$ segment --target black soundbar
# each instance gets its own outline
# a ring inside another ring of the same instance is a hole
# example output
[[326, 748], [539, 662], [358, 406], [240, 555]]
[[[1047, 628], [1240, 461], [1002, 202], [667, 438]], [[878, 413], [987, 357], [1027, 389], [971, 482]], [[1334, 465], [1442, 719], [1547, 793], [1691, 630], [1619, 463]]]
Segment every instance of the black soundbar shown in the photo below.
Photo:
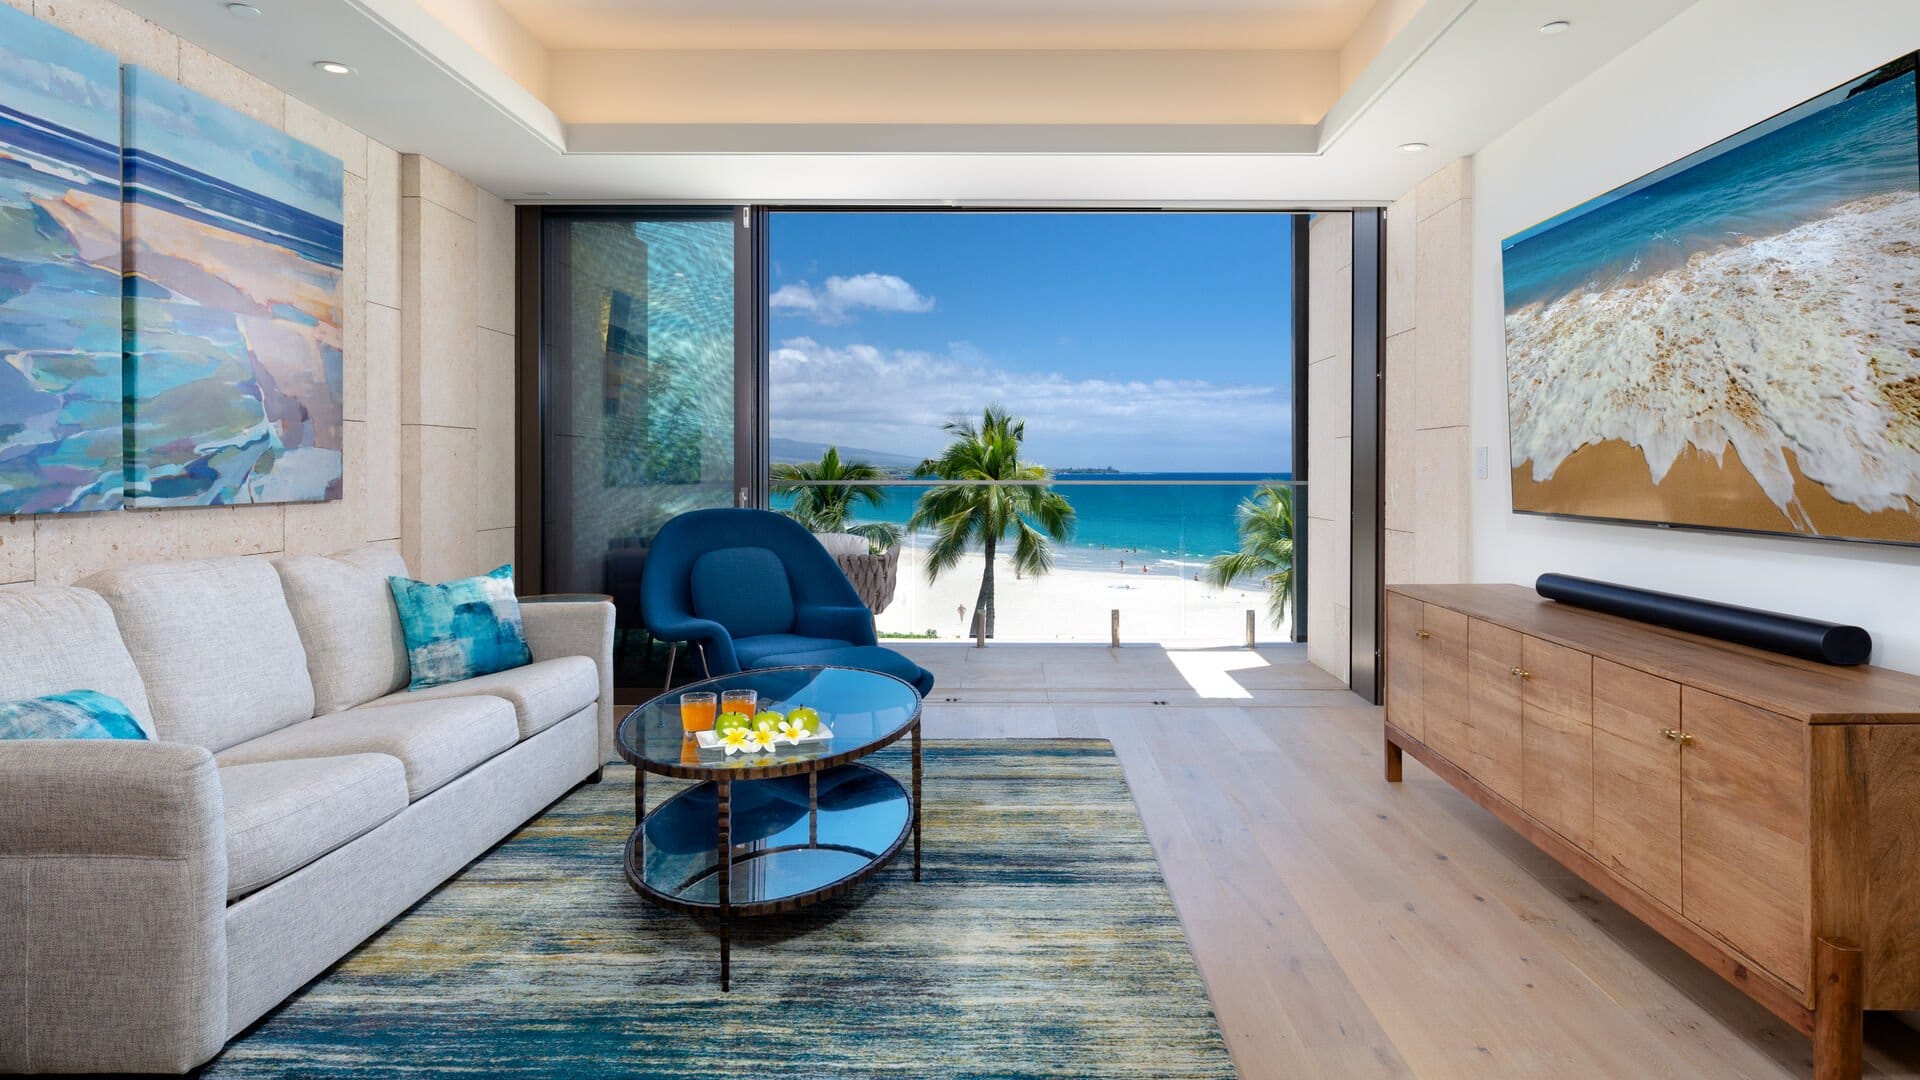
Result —
[[1850, 666], [1865, 663], [1872, 652], [1872, 639], [1866, 629], [1659, 592], [1549, 572], [1537, 578], [1536, 592], [1549, 599], [1642, 622], [1833, 665]]

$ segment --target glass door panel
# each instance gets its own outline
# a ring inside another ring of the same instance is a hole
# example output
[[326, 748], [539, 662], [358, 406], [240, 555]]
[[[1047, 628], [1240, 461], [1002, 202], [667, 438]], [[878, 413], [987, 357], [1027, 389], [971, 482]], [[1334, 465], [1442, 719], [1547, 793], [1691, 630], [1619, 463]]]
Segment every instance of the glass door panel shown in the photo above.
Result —
[[735, 450], [735, 223], [730, 210], [683, 213], [601, 212], [547, 215], [543, 239], [543, 588], [548, 593], [589, 592], [612, 594], [617, 608], [616, 683], [623, 688], [657, 687], [663, 683], [668, 643], [653, 640], [640, 618], [639, 583], [652, 537], [667, 520], [693, 509], [732, 506], [739, 481]]

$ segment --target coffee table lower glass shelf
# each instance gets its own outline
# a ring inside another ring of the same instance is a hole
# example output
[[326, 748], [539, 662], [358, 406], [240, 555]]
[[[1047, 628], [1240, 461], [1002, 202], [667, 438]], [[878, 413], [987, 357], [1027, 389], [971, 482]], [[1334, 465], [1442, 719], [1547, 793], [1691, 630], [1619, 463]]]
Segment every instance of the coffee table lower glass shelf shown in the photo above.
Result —
[[[734, 917], [779, 914], [832, 898], [872, 876], [913, 840], [912, 878], [920, 881], [921, 698], [911, 685], [882, 673], [828, 666], [794, 666], [741, 672], [709, 679], [652, 700], [629, 713], [616, 732], [616, 750], [634, 766], [636, 825], [624, 849], [625, 877], [640, 895], [674, 910], [715, 917], [720, 934], [720, 988], [730, 989], [731, 929]], [[737, 756], [701, 749], [685, 730], [679, 710], [682, 693], [753, 690], [763, 711], [812, 709], [829, 737]], [[910, 785], [856, 760], [910, 737]], [[649, 808], [648, 774], [695, 782]]]
[[[764, 914], [793, 909], [834, 896], [874, 873], [898, 852], [912, 832], [912, 805], [906, 789], [889, 774], [862, 764], [848, 764], [822, 772], [731, 784], [730, 799], [732, 842], [730, 909], [736, 915]], [[719, 784], [707, 781], [681, 791], [651, 811], [629, 841], [626, 859], [629, 880], [645, 895], [665, 905], [698, 913], [719, 913]]]

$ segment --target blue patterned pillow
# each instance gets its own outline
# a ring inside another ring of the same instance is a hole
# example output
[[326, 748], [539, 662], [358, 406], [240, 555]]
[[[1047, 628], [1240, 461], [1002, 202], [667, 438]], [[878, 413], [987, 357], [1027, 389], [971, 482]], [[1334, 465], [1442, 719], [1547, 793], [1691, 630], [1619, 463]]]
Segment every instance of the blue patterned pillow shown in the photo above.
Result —
[[124, 703], [113, 697], [93, 690], [75, 690], [36, 698], [0, 703], [0, 739], [146, 739], [147, 735]]
[[524, 634], [520, 609], [514, 593], [512, 565], [507, 563], [486, 575], [433, 585], [397, 576], [389, 578], [408, 650], [411, 673], [410, 690], [418, 690], [530, 664], [532, 658]]

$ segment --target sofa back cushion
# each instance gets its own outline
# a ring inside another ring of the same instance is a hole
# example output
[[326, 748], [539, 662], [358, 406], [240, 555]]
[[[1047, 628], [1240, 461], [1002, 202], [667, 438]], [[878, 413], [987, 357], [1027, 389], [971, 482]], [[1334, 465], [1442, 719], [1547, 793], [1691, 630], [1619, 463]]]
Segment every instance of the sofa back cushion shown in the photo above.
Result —
[[691, 598], [694, 615], [722, 624], [735, 639], [791, 631], [795, 621], [795, 607], [785, 565], [775, 552], [762, 547], [736, 547], [713, 550], [702, 555], [693, 563], [691, 575]]
[[101, 594], [112, 608], [128, 650], [145, 682], [157, 735], [163, 740], [193, 744], [215, 752], [313, 716], [314, 694], [303, 648], [275, 568], [264, 559], [232, 558], [147, 565], [106, 571], [81, 582]]
[[112, 610], [99, 595], [83, 589], [67, 587], [0, 591], [0, 692], [0, 700], [21, 700], [77, 690], [94, 690], [122, 701], [149, 737], [155, 734], [153, 718], [144, 682], [117, 629]]
[[313, 683], [315, 716], [342, 711], [406, 687], [409, 669], [406, 645], [387, 579], [390, 575], [406, 575], [405, 561], [398, 553], [378, 548], [326, 556], [299, 556], [280, 559], [274, 563], [306, 655], [308, 672]]

